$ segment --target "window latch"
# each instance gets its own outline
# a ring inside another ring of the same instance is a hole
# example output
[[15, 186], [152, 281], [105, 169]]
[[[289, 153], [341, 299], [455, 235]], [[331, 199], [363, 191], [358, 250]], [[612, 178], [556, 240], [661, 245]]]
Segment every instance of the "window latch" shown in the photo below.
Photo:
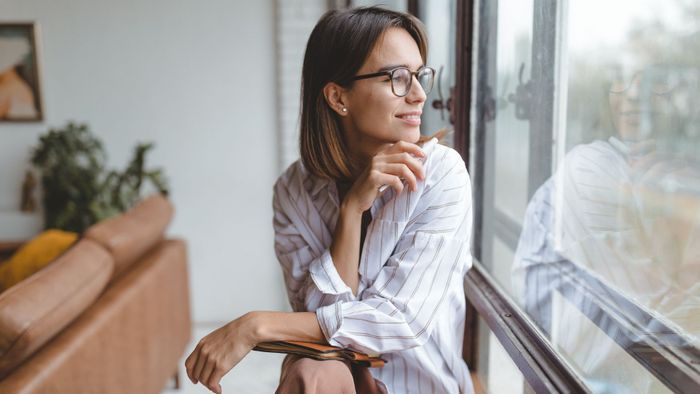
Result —
[[516, 88], [515, 93], [511, 93], [508, 97], [508, 101], [515, 104], [515, 118], [523, 120], [527, 120], [531, 119], [532, 111], [533, 85], [531, 80], [524, 83], [523, 80], [523, 74], [525, 66], [524, 62], [520, 64], [519, 75], [519, 83]]

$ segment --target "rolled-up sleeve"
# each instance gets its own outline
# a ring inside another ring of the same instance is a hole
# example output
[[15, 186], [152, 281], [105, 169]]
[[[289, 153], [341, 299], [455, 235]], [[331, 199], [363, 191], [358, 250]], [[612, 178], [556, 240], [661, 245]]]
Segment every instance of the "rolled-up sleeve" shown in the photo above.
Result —
[[461, 158], [453, 151], [457, 158], [451, 157], [448, 168], [443, 165], [442, 170], [433, 174], [434, 179], [422, 193], [418, 207], [413, 213], [392, 254], [371, 285], [359, 294], [357, 300], [347, 300], [320, 307], [316, 311], [318, 322], [329, 344], [375, 354], [398, 351], [423, 345], [428, 339], [442, 308], [449, 308], [450, 297], [461, 292], [464, 272], [471, 266], [470, 239], [472, 230], [471, 189], [468, 174]]
[[275, 232], [275, 251], [277, 258], [283, 269], [284, 277], [287, 293], [293, 311], [315, 311], [319, 306], [333, 302], [355, 300], [356, 298], [352, 291], [344, 282], [337, 271], [328, 248], [321, 249], [318, 245], [314, 248], [308, 241], [309, 237], [315, 237], [311, 229], [307, 229], [290, 219], [290, 214], [299, 208], [294, 206], [295, 202], [284, 183], [279, 182], [275, 185], [273, 203], [273, 210], [274, 214], [273, 225]]

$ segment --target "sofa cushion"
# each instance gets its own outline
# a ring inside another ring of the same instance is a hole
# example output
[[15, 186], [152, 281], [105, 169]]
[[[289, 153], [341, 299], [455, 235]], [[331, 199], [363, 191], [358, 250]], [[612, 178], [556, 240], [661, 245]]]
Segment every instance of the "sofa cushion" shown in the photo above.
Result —
[[106, 250], [93, 241], [83, 239], [41, 271], [0, 294], [0, 379], [27, 358], [35, 351], [70, 323], [96, 300], [110, 279], [113, 268], [113, 259]]
[[0, 293], [39, 271], [54, 260], [76, 242], [79, 234], [52, 229], [43, 232], [25, 244], [6, 262], [0, 265]]
[[113, 280], [128, 269], [132, 264], [163, 239], [165, 230], [173, 215], [173, 206], [163, 195], [155, 195], [145, 199], [125, 213], [100, 222], [90, 227], [83, 236], [96, 241], [108, 250], [114, 258], [114, 267]]

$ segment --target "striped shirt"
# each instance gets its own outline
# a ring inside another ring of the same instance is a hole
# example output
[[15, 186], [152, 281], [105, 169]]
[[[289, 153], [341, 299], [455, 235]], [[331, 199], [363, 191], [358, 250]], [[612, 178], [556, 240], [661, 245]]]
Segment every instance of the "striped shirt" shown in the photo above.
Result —
[[382, 356], [389, 363], [383, 368], [370, 369], [373, 376], [383, 382], [391, 393], [473, 393], [469, 372], [461, 356], [465, 316], [464, 275], [471, 266], [470, 240], [472, 229], [471, 186], [464, 162], [457, 152], [432, 140], [422, 147], [427, 155], [424, 165], [426, 179], [418, 182], [417, 191], [406, 189], [398, 195], [390, 188], [378, 197], [371, 208], [372, 219], [361, 252], [358, 270], [360, 278], [356, 296], [336, 272], [329, 250], [339, 211], [339, 199], [335, 182], [318, 178], [306, 171], [300, 161], [293, 163], [275, 184], [273, 204], [276, 254], [283, 270], [289, 300], [294, 311], [315, 311], [320, 326], [329, 344]]

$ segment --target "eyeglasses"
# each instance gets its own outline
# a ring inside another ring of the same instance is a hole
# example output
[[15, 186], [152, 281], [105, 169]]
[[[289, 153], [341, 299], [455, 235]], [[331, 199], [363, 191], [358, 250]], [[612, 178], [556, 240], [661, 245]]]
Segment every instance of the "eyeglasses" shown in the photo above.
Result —
[[433, 86], [435, 71], [433, 68], [425, 66], [420, 67], [417, 71], [413, 72], [406, 67], [401, 66], [390, 70], [375, 73], [360, 75], [351, 78], [351, 81], [372, 78], [380, 76], [390, 76], [391, 86], [393, 94], [399, 97], [404, 97], [410, 92], [413, 80], [413, 76], [415, 76], [426, 95], [430, 92]]
[[609, 90], [611, 94], [620, 94], [625, 93], [636, 83], [643, 92], [649, 92], [655, 95], [660, 96], [669, 95], [681, 85], [683, 84], [685, 76], [682, 69], [660, 66], [651, 66], [641, 70], [630, 73], [625, 73], [619, 69], [610, 72], [609, 78], [610, 82], [610, 86]]

